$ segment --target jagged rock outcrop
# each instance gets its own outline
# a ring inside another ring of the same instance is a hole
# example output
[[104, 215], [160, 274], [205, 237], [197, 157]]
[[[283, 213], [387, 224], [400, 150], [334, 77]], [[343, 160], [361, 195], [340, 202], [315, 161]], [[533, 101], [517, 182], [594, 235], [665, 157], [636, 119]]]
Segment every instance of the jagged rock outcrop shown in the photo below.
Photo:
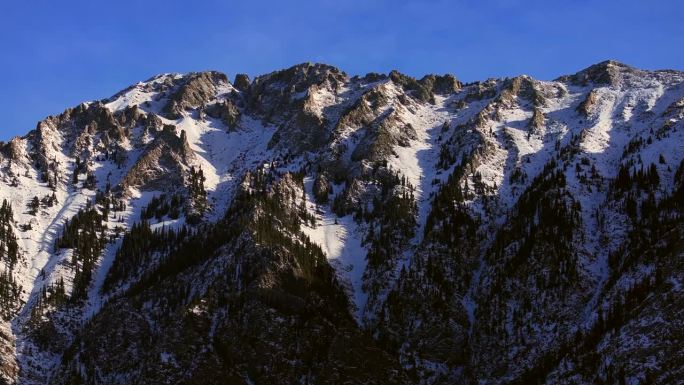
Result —
[[314, 150], [324, 144], [328, 137], [328, 123], [325, 118], [316, 111], [326, 106], [318, 106], [315, 97], [316, 93], [321, 92], [336, 93], [340, 91], [341, 84], [346, 81], [347, 75], [332, 66], [317, 64], [306, 63], [255, 78], [246, 94], [247, 106], [248, 110], [266, 121], [280, 126], [268, 145], [272, 148], [287, 148], [297, 153]]
[[0, 380], [3, 381], [17, 377], [19, 373], [19, 368], [14, 357], [14, 349], [15, 339], [10, 330], [3, 328], [0, 331], [0, 350], [3, 354], [0, 354]]
[[305, 63], [287, 69], [256, 77], [252, 82], [246, 94], [248, 108], [254, 113], [269, 121], [279, 120], [291, 113], [294, 106], [303, 106], [303, 99], [307, 96], [309, 88], [314, 85], [320, 85], [327, 82], [331, 88], [337, 88], [347, 76], [336, 68], [328, 65]]
[[224, 101], [220, 101], [213, 104], [207, 106], [205, 111], [207, 115], [220, 120], [231, 129], [235, 129], [239, 123], [241, 115], [240, 111], [236, 105], [232, 100], [229, 99]]
[[428, 77], [424, 78], [425, 81], [419, 81], [409, 76], [402, 74], [396, 70], [390, 71], [389, 77], [391, 81], [400, 86], [406, 91], [410, 91], [410, 95], [423, 102], [434, 102], [434, 96], [432, 92], [430, 78]]
[[140, 156], [121, 182], [120, 187], [124, 191], [131, 187], [136, 187], [145, 190], [172, 191], [178, 186], [184, 185], [184, 169], [194, 155], [187, 141], [185, 132], [181, 131], [180, 136], [176, 136], [176, 127], [172, 125], [165, 125], [154, 140]]
[[593, 90], [587, 94], [585, 99], [578, 105], [577, 110], [582, 115], [586, 118], [590, 117], [593, 112], [598, 101], [598, 95], [597, 91]]
[[234, 80], [233, 85], [234, 83], [235, 88], [241, 91], [247, 91], [251, 83], [251, 81], [248, 75], [246, 74], [236, 74]]
[[373, 162], [379, 161], [386, 158], [391, 155], [394, 147], [399, 146], [406, 147], [409, 145], [409, 141], [416, 138], [416, 131], [410, 123], [403, 122], [395, 110], [390, 109], [390, 111], [369, 126], [364, 136], [351, 155], [351, 160], [357, 160], [366, 159]]
[[330, 178], [326, 172], [320, 172], [316, 174], [313, 186], [313, 192], [316, 203], [321, 204], [325, 204], [329, 202], [330, 196], [333, 192], [332, 184]]
[[634, 70], [633, 68], [621, 63], [612, 60], [608, 60], [591, 66], [573, 75], [558, 78], [557, 80], [563, 82], [568, 82], [574, 85], [586, 86], [591, 83], [598, 85], [617, 85], [620, 81], [624, 72], [628, 71], [630, 72]]
[[6, 158], [12, 161], [21, 161], [25, 154], [23, 142], [21, 138], [15, 137], [7, 143], [4, 147], [3, 152]]
[[272, 137], [268, 147], [272, 148], [289, 149], [298, 154], [304, 151], [310, 151], [318, 149], [324, 144], [328, 138], [328, 133], [326, 120], [306, 110], [300, 110], [286, 122], [279, 126], [278, 130]]
[[442, 95], [449, 95], [461, 89], [462, 85], [452, 74], [447, 74], [442, 76], [436, 75], [428, 75], [422, 78], [420, 81], [426, 88], [430, 90], [434, 93]]
[[529, 122], [529, 126], [532, 133], [538, 133], [544, 126], [546, 118], [545, 118], [544, 114], [541, 109], [535, 107], [532, 117]]
[[169, 100], [164, 109], [164, 111], [170, 119], [178, 119], [185, 110], [198, 107], [203, 105], [216, 96], [216, 92], [219, 87], [227, 85], [229, 83], [226, 75], [215, 71], [208, 71], [206, 72], [194, 73], [187, 76], [174, 92], [169, 96]]

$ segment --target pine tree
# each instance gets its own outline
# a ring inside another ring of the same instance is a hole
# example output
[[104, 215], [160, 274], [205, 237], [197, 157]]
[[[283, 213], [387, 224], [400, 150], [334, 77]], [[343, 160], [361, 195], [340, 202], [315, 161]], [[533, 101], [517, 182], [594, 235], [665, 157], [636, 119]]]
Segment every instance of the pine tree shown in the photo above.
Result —
[[27, 205], [28, 210], [29, 209], [28, 213], [35, 216], [37, 214], [38, 210], [40, 207], [40, 201], [38, 197], [36, 196], [35, 195]]
[[20, 258], [19, 249], [16, 237], [12, 229], [14, 221], [12, 208], [10, 204], [7, 200], [3, 200], [0, 210], [0, 261], [6, 268], [0, 275], [0, 316], [7, 320], [11, 319], [19, 306], [21, 287], [15, 280], [13, 274], [13, 270]]
[[189, 223], [198, 224], [204, 214], [208, 209], [207, 193], [204, 186], [204, 183], [206, 179], [204, 175], [201, 166], [198, 171], [193, 167], [191, 167], [190, 174], [190, 183], [188, 187], [191, 203], [191, 207], [194, 212], [189, 217]]

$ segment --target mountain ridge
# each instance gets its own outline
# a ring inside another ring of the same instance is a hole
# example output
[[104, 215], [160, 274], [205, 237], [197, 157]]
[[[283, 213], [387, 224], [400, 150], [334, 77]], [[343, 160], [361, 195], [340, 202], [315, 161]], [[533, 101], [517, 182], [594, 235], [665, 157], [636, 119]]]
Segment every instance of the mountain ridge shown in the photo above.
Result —
[[[103, 100], [87, 102], [42, 120], [32, 132], [0, 146], [0, 196], [15, 210], [6, 216], [1, 239], [8, 246], [15, 240], [21, 256], [17, 262], [0, 246], [5, 263], [0, 298], [13, 309], [2, 327], [6, 342], [0, 370], [6, 383], [152, 383], [181, 382], [290, 383], [294, 381], [372, 383], [612, 383], [616, 381], [675, 383], [682, 374], [676, 363], [683, 350], [670, 343], [683, 323], [670, 315], [681, 313], [682, 231], [684, 72], [644, 71], [609, 60], [553, 81], [538, 81], [526, 75], [461, 84], [453, 75], [426, 75], [420, 80], [398, 73], [351, 76], [326, 64], [304, 63], [253, 78], [238, 74], [233, 82], [217, 71], [158, 75]], [[356, 357], [367, 357], [371, 365], [356, 373]], [[105, 351], [96, 341], [115, 344]], [[653, 317], [634, 310], [646, 306]], [[179, 333], [191, 329], [194, 341]]]
[[[224, 74], [227, 80], [227, 75], [221, 71], [209, 69], [208, 70], [194, 71], [186, 73], [176, 72], [170, 72], [157, 74], [130, 86], [116, 93], [109, 97], [88, 101], [83, 103], [104, 102], [113, 100], [129, 91], [139, 84], [146, 84], [162, 78], [184, 76], [193, 74], [212, 73]], [[561, 81], [588, 71], [595, 68], [604, 68], [608, 65], [612, 65], [630, 69], [637, 69], [637, 68], [627, 64], [612, 59], [608, 59], [589, 66], [571, 75], [561, 75], [550, 81]], [[325, 63], [309, 62], [302, 62], [291, 67], [288, 69], [298, 68], [306, 66], [324, 66], [329, 67], [335, 71], [346, 75], [346, 72], [334, 66]], [[406, 77], [399, 70], [392, 70], [389, 75], [372, 72], [367, 73], [365, 77], [371, 76], [384, 77], [391, 76], [392, 73], [396, 73]], [[439, 76], [456, 78], [453, 73], [447, 73], [440, 75], [431, 73], [423, 75], [422, 79]], [[683, 72], [682, 70], [668, 69], [660, 69], [656, 70], [640, 70], [650, 72], [661, 72], [665, 73], [669, 72], [678, 73]], [[249, 79], [249, 75], [242, 73], [236, 73], [235, 77], [232, 84], [240, 82], [244, 84], [244, 80], [237, 81], [236, 78], [245, 79]], [[278, 70], [270, 73], [256, 76], [257, 77], [264, 77], [283, 70]], [[532, 77], [526, 74], [520, 74], [512, 78], [523, 77]], [[478, 83], [485, 80], [473, 80], [475, 81], [464, 83], [467, 84]], [[509, 77], [491, 78], [492, 79], [501, 80]], [[14, 138], [10, 138], [6, 141], [0, 141], [7, 143]], [[55, 115], [48, 115], [44, 120]], [[360, 77], [360, 75], [354, 75], [354, 77]], [[21, 137], [21, 135], [16, 136]]]

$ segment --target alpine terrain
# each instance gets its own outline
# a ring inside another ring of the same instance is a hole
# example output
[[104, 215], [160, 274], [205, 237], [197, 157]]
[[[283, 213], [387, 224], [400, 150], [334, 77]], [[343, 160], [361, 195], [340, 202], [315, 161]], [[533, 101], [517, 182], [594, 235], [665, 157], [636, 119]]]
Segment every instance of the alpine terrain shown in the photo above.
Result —
[[608, 60], [551, 82], [523, 76], [463, 83], [451, 75], [428, 75], [418, 80], [397, 72], [352, 77], [332, 66], [308, 63], [256, 77], [208, 72], [160, 75], [132, 86], [107, 99], [83, 103], [40, 121], [35, 129], [0, 146], [0, 384], [684, 384], [684, 71], [646, 71]]

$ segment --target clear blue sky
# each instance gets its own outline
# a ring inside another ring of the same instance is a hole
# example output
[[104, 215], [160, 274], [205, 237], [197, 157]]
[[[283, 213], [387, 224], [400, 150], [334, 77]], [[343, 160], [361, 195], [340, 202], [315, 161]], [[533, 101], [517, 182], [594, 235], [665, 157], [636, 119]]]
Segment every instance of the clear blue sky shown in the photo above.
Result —
[[108, 97], [124, 87], [162, 72], [183, 72], [212, 69], [226, 72], [231, 79], [236, 72], [259, 74], [307, 61], [325, 62], [337, 66], [348, 73], [387, 72], [393, 69], [415, 76], [431, 73], [452, 73], [464, 81], [525, 74], [543, 79], [551, 79], [609, 58], [647, 69], [671, 68], [684, 70], [684, 2], [677, 0], [602, 0], [541, 1], [505, 0], [446, 0], [424, 1], [374, 0], [186, 1], [158, 0], [136, 1], [68, 1], [9, 0], [0, 2], [0, 77], [0, 140], [26, 133], [42, 118], [84, 101]]

